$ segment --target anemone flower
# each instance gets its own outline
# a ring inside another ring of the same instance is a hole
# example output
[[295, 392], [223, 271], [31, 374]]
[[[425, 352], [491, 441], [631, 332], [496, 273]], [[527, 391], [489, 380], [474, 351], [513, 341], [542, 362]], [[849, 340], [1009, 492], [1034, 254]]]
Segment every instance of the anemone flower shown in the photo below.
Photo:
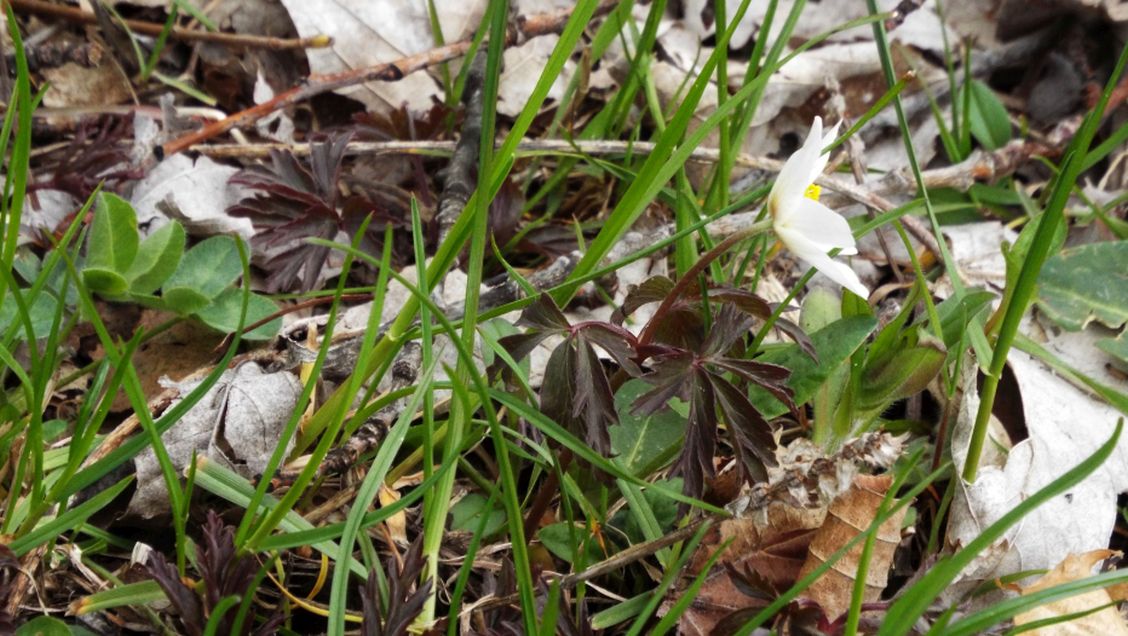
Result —
[[838, 248], [843, 255], [857, 254], [856, 243], [846, 219], [817, 201], [817, 189], [812, 189], [813, 182], [825, 169], [828, 159], [821, 151], [835, 139], [838, 125], [833, 126], [824, 136], [821, 117], [816, 117], [804, 145], [785, 162], [769, 195], [768, 206], [775, 234], [791, 252], [835, 282], [863, 298], [867, 298], [869, 293], [856, 274], [847, 264], [836, 261], [827, 254], [830, 250]]

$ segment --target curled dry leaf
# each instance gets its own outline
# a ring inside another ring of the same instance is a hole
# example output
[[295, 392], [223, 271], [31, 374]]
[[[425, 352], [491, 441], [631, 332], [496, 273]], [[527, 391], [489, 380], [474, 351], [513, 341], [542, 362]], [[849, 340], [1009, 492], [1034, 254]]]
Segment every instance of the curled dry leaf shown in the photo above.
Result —
[[227, 214], [226, 209], [238, 200], [238, 192], [228, 186], [228, 181], [239, 169], [218, 163], [204, 156], [194, 160], [185, 154], [171, 156], [158, 164], [134, 188], [130, 201], [136, 211], [139, 226], [150, 226], [154, 229], [173, 219], [180, 221], [191, 235], [206, 236], [235, 232], [248, 239], [255, 233], [249, 219], [233, 217]]
[[[966, 545], [1023, 500], [1073, 468], [1110, 437], [1120, 415], [1116, 409], [1081, 390], [1026, 353], [1012, 350], [1008, 356], [1008, 366], [1015, 380], [1011, 388], [1004, 387], [996, 404], [1018, 404], [1017, 416], [1025, 426], [1027, 438], [1015, 444], [999, 466], [981, 464], [975, 483], [960, 482], [953, 500], [947, 534], [948, 548], [954, 551]], [[1069, 555], [1107, 547], [1118, 517], [1117, 496], [1128, 489], [1128, 446], [1122, 441], [1108, 461], [1070, 490], [1033, 510], [973, 560], [960, 576], [967, 583], [950, 588], [957, 596], [980, 582], [1018, 572], [1053, 567]], [[979, 403], [973, 368], [968, 369], [971, 375], [960, 379], [966, 392], [955, 422], [952, 447], [957, 471], [962, 471], [966, 457], [968, 441]]]
[[[691, 606], [679, 620], [679, 634], [704, 635], [713, 633], [717, 624], [731, 614], [766, 605], [780, 591], [785, 590], [796, 581], [804, 562], [813, 534], [826, 518], [826, 507], [803, 508], [777, 501], [767, 505], [766, 514], [767, 524], [754, 517], [725, 520], [708, 534], [691, 561], [689, 573], [694, 576], [721, 544], [731, 540], [716, 568], [708, 575]], [[753, 577], [758, 581], [757, 589], [751, 591], [745, 581]]]
[[[829, 507], [826, 520], [812, 539], [809, 555], [800, 572], [800, 578], [808, 574], [824, 563], [827, 558], [847, 544], [872, 523], [892, 482], [892, 476], [887, 474], [878, 476], [858, 475], [854, 480], [853, 486], [834, 501]], [[806, 590], [805, 596], [818, 603], [831, 620], [848, 610], [864, 543], [860, 541]], [[878, 529], [868, 568], [863, 599], [867, 602], [877, 600], [886, 585], [893, 554], [901, 538], [900, 532], [901, 524], [909, 508], [905, 507], [882, 523]]]
[[[210, 391], [171, 428], [161, 436], [171, 461], [178, 472], [182, 471], [192, 459], [193, 453], [211, 458], [251, 479], [261, 474], [279, 442], [281, 432], [297, 403], [302, 387], [300, 381], [289, 371], [267, 373], [255, 363], [247, 363], [225, 373]], [[169, 509], [168, 492], [155, 454], [150, 447], [136, 457], [137, 488], [127, 508], [127, 515], [147, 519], [166, 515]], [[196, 380], [177, 386], [182, 396], [186, 395], [200, 383]]]
[[[1014, 617], [1015, 626], [1024, 625], [1047, 619], [1059, 618], [1078, 613], [1082, 615], [1070, 621], [1053, 624], [1028, 632], [1037, 636], [1063, 636], [1097, 634], [1108, 636], [1128, 635], [1128, 625], [1112, 603], [1123, 598], [1114, 599], [1109, 590], [1103, 588], [1049, 602]], [[1093, 574], [1093, 568], [1097, 563], [1121, 553], [1112, 550], [1100, 549], [1080, 554], [1068, 556], [1051, 571], [1032, 584], [1021, 588], [1023, 596], [1059, 585], [1087, 578]], [[1099, 612], [1086, 613], [1103, 606]]]
[[[678, 622], [682, 634], [711, 634], [722, 620], [737, 618], [740, 614], [763, 606], [798, 580], [815, 554], [828, 555], [840, 546], [825, 551], [831, 540], [825, 539], [816, 554], [811, 542], [816, 536], [829, 534], [830, 538], [843, 534], [841, 519], [828, 517], [828, 503], [837, 516], [853, 521], [864, 529], [873, 518], [873, 507], [862, 513], [836, 510], [836, 506], [853, 506], [859, 478], [865, 485], [877, 480], [888, 488], [889, 478], [858, 475], [859, 467], [888, 468], [901, 455], [902, 439], [883, 432], [872, 432], [847, 442], [835, 453], [829, 456], [803, 437], [777, 450], [777, 466], [769, 469], [769, 481], [743, 486], [741, 495], [727, 506], [736, 518], [723, 521], [706, 538], [690, 562], [689, 573], [695, 576], [714, 551], [727, 540], [732, 540], [713, 571], [708, 575], [694, 602]], [[879, 566], [883, 583], [898, 538], [894, 538], [882, 565], [871, 561], [871, 567]], [[897, 533], [901, 522], [899, 517], [887, 522], [891, 536]], [[848, 541], [858, 532], [854, 529], [844, 541]]]

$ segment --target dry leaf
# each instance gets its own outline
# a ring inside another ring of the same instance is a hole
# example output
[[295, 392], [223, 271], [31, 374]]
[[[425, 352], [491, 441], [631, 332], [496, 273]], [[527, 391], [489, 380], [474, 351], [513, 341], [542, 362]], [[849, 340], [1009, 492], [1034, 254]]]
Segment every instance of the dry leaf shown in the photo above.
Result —
[[[282, 0], [301, 38], [332, 33], [332, 47], [306, 51], [312, 74], [329, 74], [393, 61], [405, 56], [427, 51], [435, 47], [427, 2], [404, 3], [393, 0]], [[364, 103], [369, 111], [388, 114], [406, 103], [410, 111], [422, 112], [430, 108], [433, 95], [442, 99], [442, 88], [428, 73], [418, 72], [395, 82], [374, 82], [342, 89], [337, 92]], [[485, 7], [484, 1], [438, 0], [434, 3], [446, 42], [460, 40], [474, 29]]]
[[168, 218], [179, 220], [189, 234], [202, 236], [235, 233], [249, 239], [254, 233], [250, 219], [229, 216], [225, 210], [242, 196], [228, 191], [227, 180], [239, 170], [233, 167], [220, 164], [203, 155], [195, 160], [184, 154], [176, 154], [156, 165], [148, 175], [135, 186], [130, 200], [136, 211], [139, 226], [151, 225], [150, 230], [158, 227]]
[[127, 76], [108, 59], [94, 67], [84, 67], [71, 61], [59, 67], [44, 69], [43, 74], [48, 83], [43, 99], [43, 105], [52, 108], [65, 108], [85, 106], [103, 106], [127, 102], [132, 96]]
[[[1004, 385], [996, 404], [1020, 404], [1028, 438], [1014, 445], [1002, 466], [981, 465], [975, 484], [961, 483], [952, 504], [947, 537], [950, 550], [959, 549], [1029, 496], [1073, 468], [1109, 439], [1121, 413], [1071, 384], [1028, 355], [1012, 349], [1007, 359], [1018, 393]], [[1036, 508], [975, 559], [961, 575], [968, 585], [1020, 571], [1051, 568], [1068, 556], [1107, 547], [1117, 516], [1117, 496], [1128, 489], [1128, 444], [1121, 442], [1107, 461], [1080, 484]], [[967, 452], [968, 441], [979, 403], [972, 374], [962, 381], [966, 393], [954, 426], [952, 448], [957, 470], [962, 472]]]
[[[1099, 611], [1085, 615], [1070, 621], [1046, 626], [1026, 633], [1038, 636], [1075, 636], [1090, 635], [1113, 636], [1128, 635], [1128, 627], [1115, 606], [1109, 606], [1113, 601], [1107, 589], [1099, 589], [1044, 604], [1014, 617], [1014, 622], [1016, 626], [1087, 611], [1100, 606], [1107, 606]], [[1093, 575], [1093, 568], [1097, 563], [1119, 553], [1112, 550], [1100, 549], [1081, 554], [1068, 556], [1051, 571], [1029, 586], [1021, 588], [1024, 596], [1055, 586], [1087, 578]]]
[[[292, 414], [303, 386], [293, 374], [287, 371], [266, 374], [256, 363], [251, 362], [225, 372], [208, 393], [161, 437], [174, 468], [180, 473], [191, 461], [193, 453], [210, 458], [250, 479], [264, 472], [267, 462], [279, 443], [282, 430]], [[149, 446], [135, 458], [137, 488], [127, 508], [127, 515], [148, 520], [168, 514], [169, 500], [165, 482], [154, 452]], [[175, 386], [183, 396], [199, 385], [199, 379]]]
[[[406, 510], [401, 510], [387, 519], [385, 522], [391, 537], [397, 544], [403, 545], [408, 543], [406, 532]], [[385, 484], [381, 483], [378, 493], [378, 498], [381, 506], [389, 506], [393, 504], [401, 498], [400, 493]]]
[[[768, 482], [742, 487], [741, 495], [726, 507], [737, 517], [724, 521], [704, 540], [690, 563], [689, 572], [695, 575], [723, 542], [732, 540], [689, 608], [678, 622], [682, 634], [710, 634], [720, 621], [735, 612], [761, 606], [794, 584], [811, 557], [809, 549], [816, 529], [828, 527], [828, 502], [838, 504], [846, 494], [856, 490], [857, 478], [867, 485], [875, 480], [887, 490], [889, 478], [856, 477], [860, 465], [886, 469], [901, 455], [902, 439], [883, 432], [869, 433], [849, 441], [831, 456], [801, 437], [776, 451], [778, 466], [770, 468]], [[874, 558], [886, 559], [879, 566], [885, 572], [899, 536], [895, 537], [887, 555], [879, 550]], [[897, 535], [902, 515], [886, 524], [892, 524], [892, 534]], [[860, 522], [863, 529], [873, 519], [869, 509], [870, 519]]]
[[[813, 537], [809, 555], [800, 573], [800, 577], [805, 576], [824, 563], [827, 558], [852, 540], [872, 523], [879, 507], [892, 482], [892, 475], [871, 476], [860, 475], [854, 478], [854, 485], [834, 501], [828, 509], [826, 521]], [[859, 561], [865, 542], [859, 542], [803, 593], [822, 607], [827, 617], [834, 620], [849, 608]], [[863, 598], [866, 602], [878, 600], [886, 585], [893, 554], [900, 541], [901, 524], [907, 511], [906, 506], [884, 522], [878, 529], [868, 567]]]
[[690, 564], [689, 573], [696, 574], [721, 544], [731, 541], [713, 571], [709, 574], [690, 607], [679, 620], [679, 633], [691, 635], [711, 634], [717, 623], [733, 612], [754, 606], [757, 599], [743, 592], [730, 571], [730, 567], [739, 574], [756, 576], [778, 591], [785, 590], [797, 580], [815, 529], [821, 525], [826, 515], [826, 507], [802, 508], [775, 501], [768, 508], [765, 523], [757, 517], [725, 520], [703, 540]]
[[[389, 506], [401, 499], [401, 490], [418, 486], [425, 478], [424, 473], [420, 471], [402, 476], [390, 485], [382, 483], [377, 494], [381, 506]], [[401, 510], [388, 518], [385, 522], [391, 537], [398, 545], [409, 545], [406, 530], [407, 521], [406, 510]]]

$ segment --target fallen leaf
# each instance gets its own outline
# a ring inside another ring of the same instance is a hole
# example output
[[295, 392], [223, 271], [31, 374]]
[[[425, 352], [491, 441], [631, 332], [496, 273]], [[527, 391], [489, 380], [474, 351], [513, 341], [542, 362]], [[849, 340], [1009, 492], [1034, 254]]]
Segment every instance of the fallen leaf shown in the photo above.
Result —
[[[394, 0], [282, 0], [300, 36], [310, 37], [331, 32], [334, 44], [327, 48], [306, 50], [312, 74], [328, 74], [390, 62], [403, 57], [432, 49], [436, 45], [426, 2], [405, 3]], [[397, 82], [373, 82], [341, 89], [338, 93], [360, 101], [372, 112], [388, 114], [406, 103], [410, 111], [420, 113], [430, 108], [432, 97], [444, 95], [439, 83], [427, 73], [411, 73]], [[433, 4], [446, 41], [457, 41], [473, 32], [485, 8], [484, 1], [438, 0]]]
[[[192, 459], [193, 454], [210, 458], [250, 479], [255, 479], [265, 470], [267, 462], [279, 443], [282, 430], [288, 421], [297, 403], [302, 387], [295, 375], [287, 371], [267, 373], [250, 361], [233, 370], [226, 371], [208, 393], [161, 437], [174, 468], [179, 475]], [[169, 501], [165, 482], [155, 454], [150, 446], [135, 458], [137, 488], [127, 508], [127, 516], [151, 519], [168, 515]], [[199, 379], [181, 384], [173, 383], [183, 396], [199, 385]]]
[[[892, 482], [892, 475], [885, 474], [877, 476], [857, 475], [851, 488], [837, 498], [829, 507], [826, 520], [812, 538], [809, 555], [799, 574], [800, 579], [824, 563], [828, 557], [851, 541], [871, 524]], [[818, 603], [831, 621], [841, 615], [849, 608], [864, 542], [859, 542], [845, 554], [804, 592], [804, 596]], [[878, 528], [867, 571], [863, 601], [869, 602], [878, 600], [886, 585], [894, 551], [901, 540], [900, 527], [909, 508], [905, 507], [887, 519]]]
[[231, 217], [225, 211], [242, 196], [228, 189], [227, 182], [239, 169], [218, 163], [205, 156], [193, 159], [184, 154], [176, 154], [162, 161], [134, 188], [131, 201], [136, 212], [139, 226], [154, 229], [163, 223], [163, 219], [176, 219], [182, 223], [189, 234], [201, 236], [236, 233], [248, 239], [255, 234], [250, 219]]
[[822, 524], [826, 514], [826, 507], [804, 508], [774, 501], [768, 508], [765, 521], [755, 517], [724, 520], [705, 538], [692, 559], [688, 571], [695, 575], [720, 545], [731, 540], [712, 572], [708, 575], [690, 607], [679, 620], [679, 633], [694, 635], [711, 635], [715, 626], [728, 615], [760, 604], [774, 596], [769, 592], [759, 599], [748, 595], [733, 574], [756, 576], [776, 590], [785, 590], [797, 580], [815, 530]]
[[[1014, 616], [1015, 626], [1024, 625], [1048, 619], [1060, 618], [1076, 613], [1083, 613], [1098, 607], [1105, 606], [1101, 610], [1067, 621], [1049, 625], [1027, 632], [1036, 636], [1071, 636], [1094, 635], [1111, 636], [1128, 635], [1128, 625], [1115, 607], [1110, 605], [1113, 601], [1108, 589], [1103, 588], [1046, 603]], [[1120, 553], [1112, 550], [1100, 549], [1081, 554], [1069, 555], [1051, 571], [1030, 585], [1021, 587], [1024, 596], [1059, 585], [1088, 578], [1093, 575], [1093, 567], [1098, 563]]]
[[127, 76], [108, 58], [95, 67], [85, 67], [71, 61], [59, 67], [44, 69], [43, 74], [47, 82], [47, 89], [43, 97], [43, 105], [52, 108], [67, 108], [85, 106], [103, 106], [127, 102], [132, 96]]
[[[1013, 445], [1002, 466], [981, 465], [975, 483], [961, 481], [952, 505], [947, 535], [949, 550], [960, 549], [1023, 500], [1073, 468], [1109, 439], [1121, 413], [1070, 383], [1024, 352], [1011, 350], [1007, 363], [1015, 378], [1018, 394], [1007, 393], [1005, 385], [996, 403], [1017, 405], [1025, 423], [1027, 438]], [[1070, 555], [1107, 547], [1116, 521], [1118, 494], [1128, 489], [1128, 445], [1121, 443], [1107, 462], [1074, 488], [1036, 508], [972, 561], [960, 576], [968, 585], [1022, 571], [1051, 568]], [[969, 439], [979, 405], [974, 376], [976, 370], [972, 364], [962, 381], [965, 396], [959, 409], [953, 433], [952, 449], [957, 472], [962, 472]], [[951, 589], [955, 595], [968, 586]]]
[[[284, 110], [277, 110], [255, 122], [256, 129], [260, 135], [272, 140], [288, 144], [293, 144], [295, 126], [291, 117]], [[256, 104], [262, 104], [275, 98], [275, 91], [266, 80], [261, 69], [257, 73], [253, 91], [253, 98]]]
[[[401, 510], [391, 516], [384, 522], [389, 532], [392, 539], [398, 544], [407, 544], [406, 526], [407, 520], [405, 510]], [[379, 488], [378, 497], [381, 506], [389, 506], [393, 504], [402, 497], [399, 492], [382, 483]]]
[[[504, 66], [499, 85], [497, 112], [505, 116], [516, 117], [524, 107], [532, 93], [540, 77], [542, 69], [559, 39], [558, 35], [552, 34], [533, 38], [523, 45], [506, 49], [504, 53]], [[565, 63], [563, 71], [556, 77], [547, 95], [546, 107], [562, 98], [568, 83], [575, 70], [575, 63], [570, 60]]]

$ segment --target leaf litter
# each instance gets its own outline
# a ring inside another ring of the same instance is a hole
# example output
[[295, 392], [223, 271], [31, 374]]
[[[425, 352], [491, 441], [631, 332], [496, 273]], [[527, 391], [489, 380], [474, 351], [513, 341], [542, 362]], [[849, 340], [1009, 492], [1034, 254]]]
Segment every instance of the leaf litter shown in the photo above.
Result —
[[[715, 3], [641, 4], [611, 15], [626, 27], [600, 36], [607, 1], [543, 95], [535, 90], [574, 4], [524, 1], [512, 8], [495, 100], [499, 140], [531, 100], [544, 99], [491, 208], [481, 270], [471, 248], [447, 255], [457, 267], [426, 285], [427, 308], [459, 326], [477, 276], [476, 316], [491, 310], [462, 359], [454, 336], [399, 319], [400, 309], [418, 303], [419, 255], [435, 264], [480, 178], [481, 71], [463, 62], [488, 3], [323, 2], [175, 4], [179, 29], [156, 41], [167, 3], [123, 2], [99, 19], [14, 1], [36, 84], [50, 85], [38, 112], [13, 285], [37, 298], [25, 326], [4, 300], [6, 388], [24, 383], [46, 333], [90, 320], [52, 248], [74, 221], [90, 228], [73, 267], [97, 297], [105, 325], [68, 332], [65, 370], [26, 434], [12, 424], [1, 439], [17, 453], [41, 439], [48, 457], [17, 468], [80, 478], [78, 494], [6, 480], [5, 564], [42, 577], [41, 608], [98, 601], [128, 569], [122, 550], [137, 527], [172, 519], [176, 535], [154, 540], [144, 568], [169, 604], [113, 603], [66, 619], [102, 634], [161, 628], [196, 633], [233, 598], [255, 596], [254, 630], [272, 634], [285, 606], [296, 629], [322, 631], [349, 611], [369, 634], [452, 627], [467, 633], [519, 633], [530, 623], [516, 599], [535, 598], [543, 632], [615, 633], [667, 624], [686, 634], [731, 633], [773, 602], [787, 599], [769, 620], [781, 633], [872, 631], [923, 575], [1107, 441], [1125, 410], [1123, 193], [1114, 177], [1124, 139], [1111, 116], [1098, 139], [1117, 142], [1094, 159], [1055, 255], [1041, 272], [1037, 303], [1023, 322], [991, 422], [992, 452], [974, 483], [959, 479], [978, 402], [977, 371], [1018, 275], [1053, 174], [1040, 159], [1057, 162], [1108, 78], [1122, 15], [1112, 2], [1060, 3], [1035, 16], [1008, 2], [994, 12], [978, 2], [884, 3], [894, 77], [904, 79], [905, 131], [886, 107], [816, 165], [813, 190], [788, 182], [794, 205], [828, 207], [853, 229], [905, 205], [904, 234], [883, 223], [848, 262], [825, 259], [831, 246], [853, 251], [853, 240], [789, 248], [824, 270], [804, 293], [803, 267], [762, 239], [761, 201], [815, 121], [843, 131], [888, 90], [877, 39], [868, 23], [831, 33], [815, 47], [799, 46], [867, 13], [865, 7], [755, 3], [732, 31], [725, 74], [701, 78], [719, 38]], [[962, 617], [1006, 598], [1085, 578], [1122, 543], [1123, 445], [1086, 479], [1025, 517], [975, 557], [908, 631], [938, 619], [949, 606]], [[793, 53], [759, 90], [755, 109], [733, 111], [702, 143], [610, 247], [599, 243], [632, 179], [647, 179], [647, 154], [661, 149], [665, 126], [689, 98], [692, 135], [764, 65]], [[187, 320], [219, 336], [247, 323], [278, 337], [215, 368], [214, 338], [201, 338], [191, 363], [162, 332]], [[359, 551], [371, 574], [324, 586], [333, 556], [316, 565], [308, 548], [368, 511]], [[295, 494], [285, 532], [326, 532], [302, 544], [239, 519], [260, 480], [273, 500]], [[209, 460], [187, 510], [174, 510], [147, 421], [183, 409], [160, 443], [179, 478]], [[136, 371], [151, 413], [141, 418], [120, 392], [119, 347], [139, 334]], [[758, 187], [761, 195], [671, 247], [617, 264]], [[1013, 623], [1062, 617], [1120, 599], [1080, 597], [1014, 617]], [[30, 619], [28, 581], [7, 577], [1, 621]], [[558, 289], [595, 248], [609, 271], [562, 296]], [[437, 508], [421, 492], [450, 480], [451, 531], [427, 517]], [[940, 225], [934, 234], [908, 164], [907, 134]], [[473, 372], [490, 384], [502, 437], [487, 434], [494, 413], [464, 384]], [[101, 568], [79, 567], [43, 558], [51, 544], [85, 551]], [[1081, 630], [1084, 620], [1114, 634], [1125, 622], [1107, 610], [1063, 624]], [[69, 20], [97, 22], [99, 58]], [[515, 460], [524, 493], [509, 493], [503, 450]], [[421, 459], [459, 440], [451, 469]], [[329, 318], [330, 293], [339, 282], [350, 307]], [[363, 263], [309, 238], [356, 244]], [[1041, 583], [992, 583], [1059, 566]], [[75, 532], [38, 537], [66, 511]], [[82, 523], [113, 541], [92, 547], [80, 541]], [[105, 499], [127, 474], [136, 482], [118, 502]], [[213, 370], [217, 379], [191, 405], [183, 401]], [[259, 569], [286, 574], [252, 592]], [[188, 34], [198, 22], [220, 26], [214, 35]], [[868, 295], [840, 298], [835, 280]], [[528, 542], [525, 556], [512, 541], [519, 526]], [[501, 502], [518, 495], [522, 520]], [[354, 512], [361, 491], [378, 503]], [[806, 589], [789, 592], [804, 576], [820, 573]], [[930, 485], [925, 474], [955, 462]]]

